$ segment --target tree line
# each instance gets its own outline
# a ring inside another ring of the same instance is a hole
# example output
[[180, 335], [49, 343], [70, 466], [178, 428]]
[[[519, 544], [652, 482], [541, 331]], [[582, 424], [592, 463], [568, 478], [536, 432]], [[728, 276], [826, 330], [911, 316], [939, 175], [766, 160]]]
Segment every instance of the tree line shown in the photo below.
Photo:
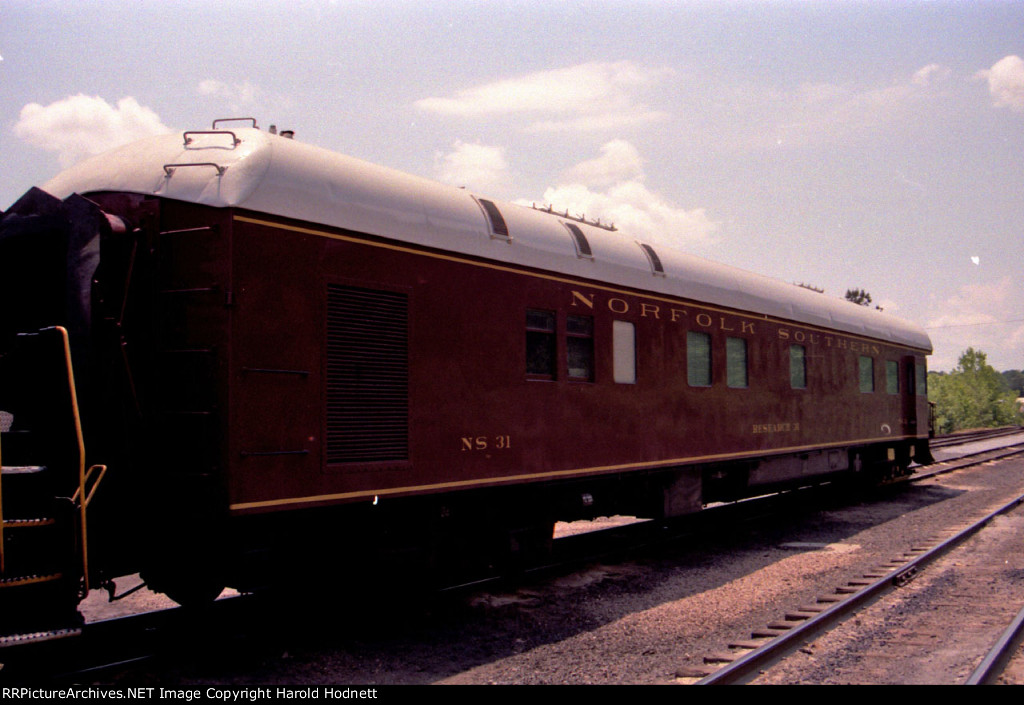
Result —
[[1024, 425], [1024, 414], [1018, 399], [1024, 398], [1024, 370], [1010, 370], [1000, 373], [987, 363], [987, 357], [985, 353], [972, 347], [963, 352], [956, 367], [952, 372], [928, 372], [928, 398], [935, 404], [936, 432], [942, 434], [964, 429], [1018, 425]]
[[[942, 434], [965, 429], [1020, 425], [1024, 425], [1024, 370], [1010, 370], [1000, 373], [988, 364], [986, 353], [971, 347], [963, 352], [955, 369], [951, 373], [930, 372], [927, 379], [929, 400], [935, 404], [936, 432]], [[858, 305], [871, 306], [872, 296], [864, 288], [847, 289], [844, 299]], [[825, 290], [805, 285], [800, 285], [819, 292]]]

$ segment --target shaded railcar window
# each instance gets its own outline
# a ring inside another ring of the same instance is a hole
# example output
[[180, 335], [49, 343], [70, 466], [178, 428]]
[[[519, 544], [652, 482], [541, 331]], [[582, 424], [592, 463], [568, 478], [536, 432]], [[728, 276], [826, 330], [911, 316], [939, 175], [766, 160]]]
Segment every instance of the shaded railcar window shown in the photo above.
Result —
[[806, 346], [794, 344], [790, 346], [790, 374], [791, 388], [796, 389], [807, 389]]
[[327, 462], [333, 463], [408, 460], [408, 296], [402, 293], [329, 285], [327, 293]]
[[859, 387], [861, 392], [867, 393], [874, 392], [874, 371], [873, 358], [866, 356], [859, 356], [858, 364], [859, 368]]
[[895, 395], [899, 393], [899, 367], [897, 362], [886, 360], [886, 393]]
[[526, 374], [548, 379], [555, 379], [556, 363], [556, 338], [555, 315], [552, 311], [528, 310], [526, 314]]
[[566, 343], [568, 367], [568, 375], [570, 379], [580, 381], [594, 381], [594, 331], [593, 318], [588, 316], [569, 315], [567, 319], [566, 336]]
[[635, 384], [637, 380], [636, 367], [635, 325], [629, 322], [615, 320], [613, 324], [613, 374], [615, 383], [628, 384]]
[[687, 377], [689, 386], [704, 387], [712, 386], [712, 372], [711, 339], [709, 333], [687, 332]]
[[742, 338], [727, 337], [726, 342], [727, 364], [727, 386], [731, 388], [748, 388], [748, 373], [747, 340]]
[[922, 363], [916, 363], [916, 394], [923, 396], [927, 396], [927, 377], [926, 366]]

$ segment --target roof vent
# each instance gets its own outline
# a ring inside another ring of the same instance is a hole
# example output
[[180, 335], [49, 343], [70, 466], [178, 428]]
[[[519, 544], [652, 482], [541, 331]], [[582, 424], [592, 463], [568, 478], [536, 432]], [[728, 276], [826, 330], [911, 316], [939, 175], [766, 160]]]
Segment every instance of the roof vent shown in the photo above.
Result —
[[665, 270], [659, 257], [653, 248], [649, 245], [637, 242], [637, 243], [644, 252], [648, 259], [652, 269], [652, 273], [656, 276], [665, 276]]
[[563, 223], [567, 229], [572, 237], [577, 252], [577, 256], [582, 259], [594, 260], [593, 252], [585, 235], [579, 227], [573, 223]]
[[487, 217], [490, 227], [491, 236], [495, 238], [511, 241], [511, 237], [506, 223], [500, 211], [494, 202], [486, 199], [473, 197], [477, 202]]

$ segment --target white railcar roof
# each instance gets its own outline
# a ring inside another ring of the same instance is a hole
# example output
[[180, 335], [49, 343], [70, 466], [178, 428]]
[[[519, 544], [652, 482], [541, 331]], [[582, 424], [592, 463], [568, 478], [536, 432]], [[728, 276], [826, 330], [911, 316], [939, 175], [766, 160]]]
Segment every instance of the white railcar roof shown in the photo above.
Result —
[[[218, 207], [237, 207], [553, 272], [854, 334], [930, 352], [932, 343], [920, 327], [869, 308], [667, 248], [656, 250], [665, 274], [654, 273], [649, 256], [628, 233], [600, 228], [508, 203], [496, 204], [507, 225], [509, 238], [495, 237], [480, 199], [467, 191], [389, 169], [253, 128], [196, 132], [151, 137], [77, 164], [42, 187], [56, 197], [103, 191], [123, 191], [164, 197]], [[583, 232], [592, 250], [592, 258], [580, 257], [566, 224], [570, 222]]]

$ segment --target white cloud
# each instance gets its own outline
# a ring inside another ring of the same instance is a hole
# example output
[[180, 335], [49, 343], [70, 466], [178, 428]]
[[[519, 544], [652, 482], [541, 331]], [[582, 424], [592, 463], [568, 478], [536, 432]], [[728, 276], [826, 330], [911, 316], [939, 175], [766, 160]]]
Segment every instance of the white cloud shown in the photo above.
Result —
[[912, 78], [912, 82], [916, 85], [923, 86], [934, 85], [942, 82], [948, 79], [951, 74], [951, 70], [947, 67], [933, 63], [922, 68], [915, 73]]
[[533, 123], [524, 130], [530, 133], [561, 132], [586, 132], [611, 131], [616, 129], [642, 125], [647, 125], [668, 120], [670, 116], [667, 112], [646, 109], [638, 105], [636, 109], [598, 114], [583, 115], [578, 117], [559, 120], [541, 120]]
[[563, 181], [574, 183], [584, 183], [604, 187], [618, 182], [635, 179], [639, 180], [643, 178], [642, 160], [637, 149], [626, 140], [616, 139], [601, 146], [602, 155], [598, 158], [580, 163], [563, 173]]
[[[545, 189], [543, 202], [560, 211], [568, 210], [571, 215], [613, 224], [623, 233], [646, 242], [682, 250], [711, 241], [719, 225], [710, 219], [702, 207], [688, 211], [672, 204], [643, 184], [642, 160], [634, 146], [623, 140], [614, 140], [602, 146], [602, 156], [576, 165], [563, 173], [563, 183]], [[527, 205], [531, 201], [519, 201]]]
[[1015, 55], [1009, 55], [995, 63], [989, 70], [980, 72], [976, 75], [987, 80], [990, 93], [994, 100], [995, 107], [1007, 107], [1016, 112], [1024, 112], [1024, 59]]
[[495, 188], [503, 182], [506, 175], [508, 166], [505, 159], [503, 148], [483, 145], [475, 143], [465, 143], [456, 139], [452, 151], [447, 153], [436, 153], [435, 158], [435, 167], [439, 180], [457, 186], [467, 186], [475, 190], [487, 191]]
[[99, 97], [91, 97], [80, 94], [57, 101], [46, 106], [35, 103], [25, 104], [13, 129], [17, 137], [36, 147], [58, 153], [61, 166], [67, 167], [85, 157], [102, 153], [116, 147], [150, 135], [166, 133], [170, 130], [152, 110], [139, 104], [134, 97], [120, 98], [115, 107]]
[[949, 327], [973, 325], [996, 322], [998, 318], [998, 311], [1006, 305], [1011, 291], [1012, 281], [1007, 277], [998, 282], [981, 284], [967, 284], [960, 287], [955, 295], [946, 300], [941, 314], [929, 322], [929, 327]]
[[595, 191], [581, 184], [562, 185], [549, 188], [544, 192], [544, 201], [559, 210], [567, 210], [574, 215], [584, 216], [590, 220], [599, 219], [604, 223], [612, 223], [623, 233], [649, 243], [684, 250], [689, 246], [709, 240], [717, 228], [717, 223], [710, 220], [703, 208], [687, 211], [671, 204], [639, 182], [632, 181], [616, 184], [604, 191]]
[[431, 97], [416, 101], [415, 106], [422, 111], [445, 116], [468, 118], [525, 113], [552, 114], [558, 118], [538, 120], [527, 129], [533, 131], [584, 130], [602, 130], [634, 124], [645, 124], [666, 119], [668, 114], [648, 108], [638, 101], [636, 94], [646, 88], [656, 84], [671, 72], [667, 70], [645, 68], [628, 61], [616, 62], [592, 62], [566, 68], [537, 72], [486, 84], [458, 92], [454, 97]]
[[788, 144], [804, 145], [824, 142], [838, 142], [847, 137], [881, 129], [889, 129], [935, 111], [929, 102], [941, 95], [942, 87], [953, 74], [949, 67], [934, 63], [922, 67], [911, 75], [896, 82], [882, 85], [859, 85], [855, 83], [803, 83], [791, 91], [766, 90], [752, 85], [736, 101], [737, 111], [756, 132], [739, 144], [764, 146]]

